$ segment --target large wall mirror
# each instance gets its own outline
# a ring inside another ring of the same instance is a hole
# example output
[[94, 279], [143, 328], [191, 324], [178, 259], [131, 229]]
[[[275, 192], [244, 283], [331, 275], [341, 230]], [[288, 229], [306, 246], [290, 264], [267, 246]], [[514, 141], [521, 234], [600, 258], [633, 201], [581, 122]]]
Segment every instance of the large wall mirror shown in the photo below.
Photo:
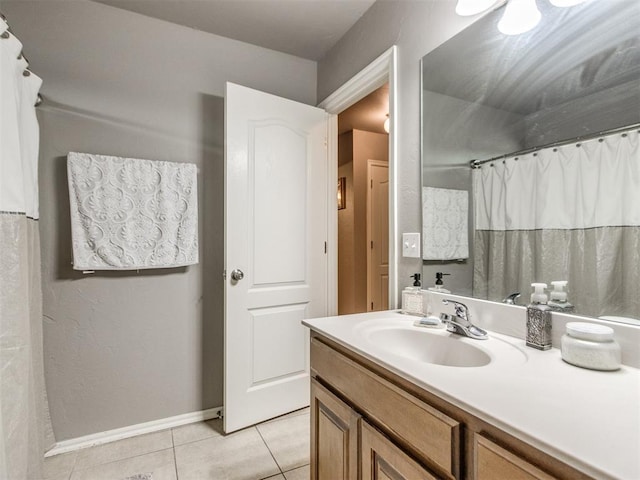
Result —
[[505, 6], [495, 9], [422, 59], [422, 145], [423, 275], [425, 288], [433, 285], [437, 272], [447, 273], [444, 287], [456, 294], [502, 302], [511, 293], [522, 292], [517, 304], [528, 304], [532, 282], [568, 281], [569, 300], [579, 315], [640, 319], [640, 153], [638, 142], [640, 127], [640, 3], [636, 0], [593, 0], [568, 8], [555, 7], [546, 0], [536, 0], [543, 18], [534, 30], [518, 35], [503, 35], [497, 27]]

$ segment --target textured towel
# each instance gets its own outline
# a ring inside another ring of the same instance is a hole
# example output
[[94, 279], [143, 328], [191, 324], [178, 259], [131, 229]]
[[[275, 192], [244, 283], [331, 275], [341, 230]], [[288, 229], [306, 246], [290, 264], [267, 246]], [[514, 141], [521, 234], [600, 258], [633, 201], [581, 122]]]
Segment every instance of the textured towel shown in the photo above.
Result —
[[469, 254], [468, 239], [468, 192], [464, 190], [457, 190], [427, 187], [423, 187], [422, 199], [423, 207], [423, 260], [459, 260], [468, 258]]
[[129, 270], [185, 266], [198, 263], [197, 170], [194, 164], [132, 159], [70, 152], [67, 163], [70, 200], [74, 270]]

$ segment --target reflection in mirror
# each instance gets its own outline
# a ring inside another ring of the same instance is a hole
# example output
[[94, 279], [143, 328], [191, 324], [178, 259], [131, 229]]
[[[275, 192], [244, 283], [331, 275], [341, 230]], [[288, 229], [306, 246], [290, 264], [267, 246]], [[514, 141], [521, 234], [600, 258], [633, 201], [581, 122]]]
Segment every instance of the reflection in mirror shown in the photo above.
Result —
[[512, 37], [500, 33], [497, 26], [505, 7], [494, 10], [424, 57], [422, 63], [423, 279], [428, 288], [438, 272], [451, 273], [444, 287], [455, 293], [501, 302], [514, 292], [522, 292], [519, 303], [528, 304], [531, 282], [568, 281], [569, 300], [575, 307], [575, 313], [592, 316], [615, 316], [640, 320], [640, 3], [635, 0], [591, 1], [569, 8], [557, 8], [545, 0], [537, 0], [543, 19], [532, 31]]

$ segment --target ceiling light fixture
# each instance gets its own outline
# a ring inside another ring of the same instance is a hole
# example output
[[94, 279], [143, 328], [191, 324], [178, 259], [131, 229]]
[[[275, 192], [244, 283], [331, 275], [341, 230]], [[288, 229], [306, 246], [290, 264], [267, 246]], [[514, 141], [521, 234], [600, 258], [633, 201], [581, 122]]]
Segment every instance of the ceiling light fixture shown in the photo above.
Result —
[[491, 7], [498, 2], [495, 0], [458, 0], [456, 7], [456, 13], [461, 16], [470, 16], [478, 14], [483, 12]]
[[[501, 19], [498, 24], [499, 31], [507, 35], [517, 35], [531, 30], [540, 22], [542, 15], [538, 9], [536, 4], [536, 0], [458, 0], [455, 11], [459, 16], [469, 16], [481, 13], [498, 4], [501, 6], [506, 3], [505, 10]], [[578, 5], [585, 2], [587, 0], [549, 0], [550, 4], [557, 7], [570, 7]]]
[[510, 0], [507, 4], [503, 15], [498, 24], [498, 30], [505, 35], [516, 35], [524, 33], [534, 28], [540, 21], [542, 16], [537, 7], [535, 0]]

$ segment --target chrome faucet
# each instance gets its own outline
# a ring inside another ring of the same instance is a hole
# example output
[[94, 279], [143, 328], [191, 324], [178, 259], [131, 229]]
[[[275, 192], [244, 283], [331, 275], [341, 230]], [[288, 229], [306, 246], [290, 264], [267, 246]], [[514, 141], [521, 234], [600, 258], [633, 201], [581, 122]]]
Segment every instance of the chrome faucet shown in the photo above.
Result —
[[448, 305], [449, 303], [453, 304], [455, 311], [455, 315], [451, 315], [446, 313], [441, 313], [440, 316], [441, 321], [446, 325], [447, 331], [474, 339], [484, 340], [488, 338], [487, 332], [484, 330], [477, 327], [470, 322], [470, 314], [468, 308], [465, 304], [452, 300], [446, 299], [442, 299], [443, 304]]
[[521, 293], [519, 292], [514, 292], [506, 297], [502, 302], [506, 304], [515, 305], [517, 300], [521, 295]]

